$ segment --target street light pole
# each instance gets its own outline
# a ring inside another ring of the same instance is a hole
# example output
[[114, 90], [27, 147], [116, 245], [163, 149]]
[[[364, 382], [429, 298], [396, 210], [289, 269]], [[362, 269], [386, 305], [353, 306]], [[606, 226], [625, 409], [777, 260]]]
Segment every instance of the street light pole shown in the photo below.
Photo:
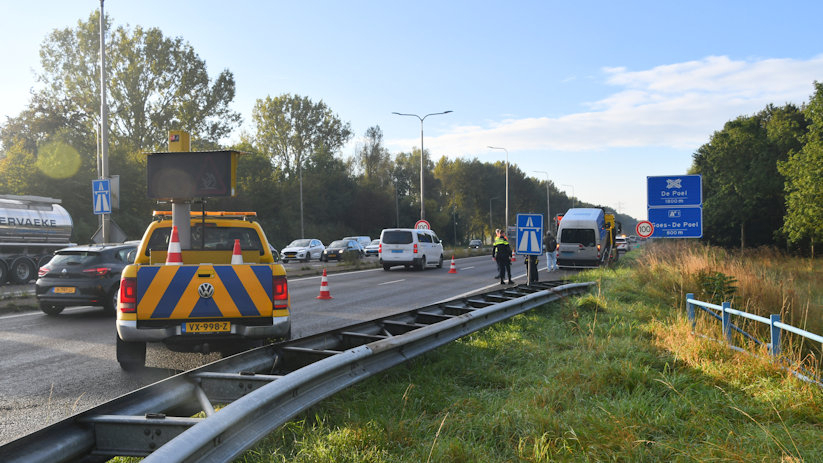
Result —
[[492, 202], [494, 199], [498, 199], [500, 197], [493, 197], [489, 199], [489, 203], [490, 229], [490, 233], [492, 237], [492, 243], [494, 240], [494, 229], [492, 215]]
[[417, 117], [420, 121], [421, 145], [420, 190], [420, 219], [425, 220], [424, 191], [424, 164], [423, 129], [423, 122], [427, 116], [446, 114], [453, 112], [454, 111], [449, 110], [447, 111], [427, 114], [422, 117], [416, 114], [401, 113], [397, 112], [391, 112], [395, 115]]
[[488, 146], [489, 149], [498, 149], [506, 151], [505, 188], [505, 235], [508, 236], [509, 203], [508, 199], [509, 189], [509, 178], [508, 174], [509, 166], [508, 153], [507, 149], [502, 147], [498, 147]]
[[576, 197], [574, 191], [574, 186], [572, 185], [566, 184], [561, 185], [565, 187], [570, 187], [572, 191], [572, 193], [573, 209], [576, 205]]
[[533, 171], [539, 173], [545, 173], [547, 180], [546, 179], [547, 201], [547, 207], [546, 226], [548, 231], [552, 231], [551, 226], [550, 202], [549, 176], [548, 172], [544, 171]]

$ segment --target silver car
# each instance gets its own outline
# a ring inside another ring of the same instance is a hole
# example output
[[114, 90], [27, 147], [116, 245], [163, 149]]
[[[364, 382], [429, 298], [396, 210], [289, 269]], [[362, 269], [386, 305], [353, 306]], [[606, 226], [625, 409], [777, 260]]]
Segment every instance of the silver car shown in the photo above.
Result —
[[319, 239], [300, 239], [292, 241], [288, 246], [281, 250], [280, 255], [283, 262], [286, 263], [290, 260], [297, 260], [307, 262], [312, 259], [319, 260], [321, 257], [325, 247]]

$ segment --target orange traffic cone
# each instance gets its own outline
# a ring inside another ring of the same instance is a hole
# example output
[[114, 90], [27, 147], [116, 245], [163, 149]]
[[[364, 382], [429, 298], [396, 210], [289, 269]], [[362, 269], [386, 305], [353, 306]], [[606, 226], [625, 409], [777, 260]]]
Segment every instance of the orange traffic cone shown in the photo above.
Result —
[[456, 274], [457, 272], [457, 268], [456, 270], [454, 255], [453, 255], [451, 259], [450, 271], [449, 269], [448, 273]]
[[516, 254], [512, 254], [511, 262], [515, 262], [516, 260]]
[[231, 260], [231, 264], [233, 265], [240, 264], [244, 264], [243, 260], [242, 255], [239, 239], [235, 239], [234, 244], [233, 252]]
[[326, 300], [333, 299], [329, 292], [328, 285], [326, 269], [324, 268], [321, 280], [320, 292], [316, 299]]
[[179, 241], [179, 236], [177, 226], [173, 226], [171, 236], [169, 243], [167, 254], [166, 265], [182, 265], [182, 258], [181, 249]]

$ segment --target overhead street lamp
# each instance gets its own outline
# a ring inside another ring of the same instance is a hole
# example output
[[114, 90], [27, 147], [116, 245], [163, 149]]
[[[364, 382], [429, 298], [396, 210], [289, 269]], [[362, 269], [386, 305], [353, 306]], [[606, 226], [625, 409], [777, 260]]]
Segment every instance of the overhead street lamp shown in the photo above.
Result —
[[506, 148], [500, 147], [488, 146], [489, 149], [495, 149], [504, 150], [506, 153], [506, 159], [505, 182], [505, 233], [507, 237], [509, 232], [508, 230], [509, 208], [508, 194], [509, 190], [508, 171], [509, 165], [508, 156], [508, 152]]
[[574, 185], [564, 184], [560, 186], [569, 187], [570, 187], [572, 191], [572, 193], [573, 209], [576, 205], [576, 197], [574, 191]]
[[499, 196], [496, 196], [489, 199], [489, 205], [490, 229], [490, 233], [492, 237], [492, 242], [494, 242], [494, 229], [492, 215], [492, 201], [495, 199], [499, 199]]
[[549, 176], [548, 172], [544, 171], [533, 171], [537, 173], [542, 173], [546, 175], [547, 181], [546, 179], [547, 201], [547, 207], [546, 226], [548, 231], [552, 231], [551, 228], [550, 200], [549, 180]]
[[421, 142], [420, 181], [420, 219], [425, 220], [424, 191], [424, 160], [423, 137], [423, 122], [427, 116], [446, 114], [453, 112], [451, 109], [447, 111], [427, 114], [422, 117], [416, 114], [401, 113], [397, 112], [391, 112], [395, 115], [417, 117], [420, 121]]

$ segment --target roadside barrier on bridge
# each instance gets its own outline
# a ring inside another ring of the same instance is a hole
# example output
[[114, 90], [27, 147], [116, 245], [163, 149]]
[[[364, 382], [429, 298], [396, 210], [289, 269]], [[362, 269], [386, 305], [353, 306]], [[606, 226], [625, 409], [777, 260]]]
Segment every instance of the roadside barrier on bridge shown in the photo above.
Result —
[[[171, 377], [77, 414], [0, 447], [0, 462], [63, 463], [73, 461], [105, 461], [114, 456], [145, 456], [146, 463], [231, 461], [288, 420], [337, 392], [378, 373], [459, 338], [532, 309], [569, 296], [589, 291], [595, 282], [565, 284], [562, 280], [503, 288], [453, 299], [329, 331], [252, 349]], [[215, 404], [226, 404], [216, 411]], [[191, 417], [203, 412], [206, 417]]]
[[[781, 322], [780, 314], [772, 314], [767, 318], [731, 308], [731, 302], [724, 302], [720, 305], [713, 304], [694, 299], [694, 293], [688, 293], [686, 297], [688, 317], [691, 324], [692, 332], [696, 331], [696, 307], [704, 311], [717, 320], [721, 321], [723, 337], [731, 349], [741, 352], [748, 353], [745, 349], [735, 346], [732, 331], [736, 331], [744, 337], [759, 346], [767, 346], [770, 355], [774, 360], [788, 363], [786, 359], [781, 357], [781, 334], [783, 330], [790, 332], [818, 343], [823, 343], [823, 336], [818, 335]], [[770, 329], [770, 339], [768, 343], [764, 342], [732, 323], [731, 315], [737, 316], [763, 324], [768, 325]], [[821, 382], [813, 378], [788, 368], [797, 378], [823, 386]]]

